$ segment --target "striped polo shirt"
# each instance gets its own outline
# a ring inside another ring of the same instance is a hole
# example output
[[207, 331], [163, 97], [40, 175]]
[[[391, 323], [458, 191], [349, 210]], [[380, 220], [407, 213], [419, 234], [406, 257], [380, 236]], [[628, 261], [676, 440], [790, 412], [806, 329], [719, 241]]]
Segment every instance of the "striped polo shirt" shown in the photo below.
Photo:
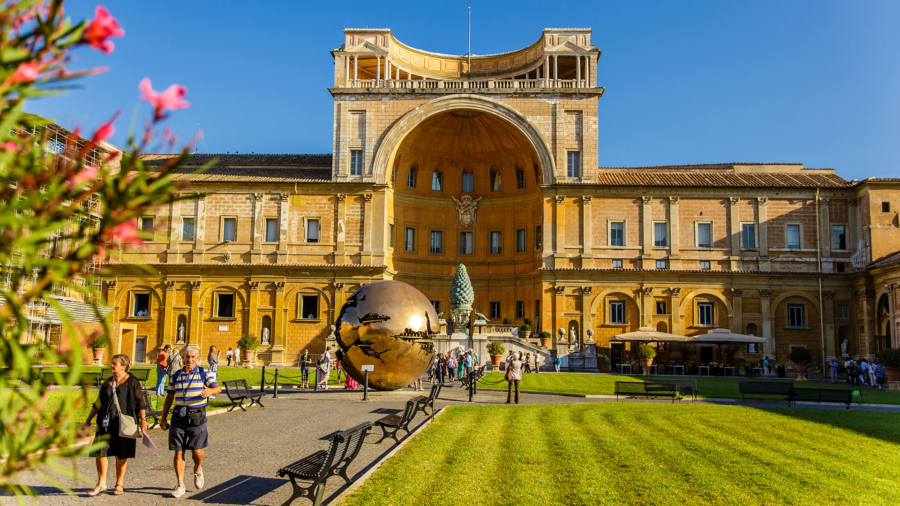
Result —
[[170, 378], [167, 389], [167, 394], [174, 394], [174, 404], [177, 406], [185, 406], [193, 408], [199, 408], [207, 406], [208, 399], [201, 396], [204, 387], [213, 388], [217, 386], [216, 377], [215, 373], [205, 370], [206, 376], [205, 386], [200, 371], [199, 365], [189, 374], [181, 370]]

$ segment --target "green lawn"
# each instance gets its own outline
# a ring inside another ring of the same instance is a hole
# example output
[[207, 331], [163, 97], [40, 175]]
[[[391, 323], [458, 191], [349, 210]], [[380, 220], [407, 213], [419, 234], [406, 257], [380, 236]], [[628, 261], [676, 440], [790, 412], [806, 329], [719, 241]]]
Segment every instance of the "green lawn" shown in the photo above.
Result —
[[[259, 386], [261, 381], [262, 373], [262, 367], [251, 369], [247, 368], [225, 367], [218, 367], [217, 380], [221, 381], [245, 379], [249, 386]], [[300, 384], [301, 370], [298, 368], [279, 368], [279, 374], [283, 378], [279, 380], [280, 385], [284, 384], [283, 377], [287, 376], [291, 384], [295, 383]], [[151, 389], [155, 386], [156, 378], [156, 367], [150, 367], [149, 379], [144, 386]], [[339, 382], [336, 380], [337, 372], [332, 369], [330, 373], [329, 385], [342, 385], [343, 381]], [[267, 367], [266, 370], [267, 384], [272, 384], [275, 368]], [[82, 368], [84, 372], [99, 372], [102, 368], [90, 366]], [[315, 376], [314, 368], [310, 368], [310, 383], [314, 382]], [[45, 371], [50, 371], [63, 368], [51, 368], [42, 369]], [[136, 366], [135, 369], [146, 369], [149, 367], [144, 367]]]
[[679, 405], [648, 403], [606, 403], [598, 404], [452, 407], [393, 457], [345, 501], [346, 505], [496, 504], [707, 505], [815, 505], [900, 504], [900, 414], [862, 411], [767, 409], [737, 406]]
[[[643, 381], [644, 377], [606, 374], [572, 374], [539, 373], [535, 374], [524, 374], [519, 389], [534, 391], [568, 393], [590, 395], [614, 395], [616, 381]], [[738, 381], [793, 381], [789, 379], [751, 380], [737, 378], [690, 378], [698, 380], [698, 397], [713, 398], [741, 398], [738, 385]], [[856, 389], [861, 391], [863, 402], [881, 404], [900, 404], [900, 393], [866, 387]], [[507, 389], [507, 383], [502, 381], [503, 373], [490, 373], [479, 383], [479, 387], [490, 389]], [[852, 388], [844, 382], [836, 385], [825, 382], [798, 382], [798, 386], [813, 388]], [[651, 376], [647, 379], [655, 378], [680, 379], [684, 376]], [[748, 395], [747, 398], [776, 399], [772, 396], [760, 396]]]

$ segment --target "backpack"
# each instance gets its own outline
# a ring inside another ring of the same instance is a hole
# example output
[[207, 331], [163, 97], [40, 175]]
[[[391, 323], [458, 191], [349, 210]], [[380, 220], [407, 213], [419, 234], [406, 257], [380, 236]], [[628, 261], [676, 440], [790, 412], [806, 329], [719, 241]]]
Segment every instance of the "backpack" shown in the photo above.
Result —
[[[198, 371], [200, 374], [204, 387], [206, 386], [207, 376], [207, 371], [202, 368], [201, 366], [197, 366]], [[174, 384], [174, 383], [181, 375], [186, 374], [183, 369], [180, 369], [173, 373], [171, 377], [170, 382]]]

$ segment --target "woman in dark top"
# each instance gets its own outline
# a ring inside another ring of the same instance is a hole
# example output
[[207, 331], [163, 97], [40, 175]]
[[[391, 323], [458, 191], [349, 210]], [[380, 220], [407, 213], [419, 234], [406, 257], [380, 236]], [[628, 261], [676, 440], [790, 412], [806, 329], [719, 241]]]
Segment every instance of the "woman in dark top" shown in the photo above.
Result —
[[97, 400], [93, 405], [84, 426], [86, 430], [90, 428], [92, 418], [97, 414], [97, 425], [95, 441], [106, 440], [107, 445], [91, 454], [95, 458], [98, 475], [98, 485], [86, 495], [93, 497], [107, 490], [106, 479], [108, 464], [108, 457], [116, 457], [116, 483], [113, 495], [121, 495], [124, 491], [123, 482], [127, 464], [127, 459], [135, 457], [137, 439], [119, 437], [119, 413], [113, 395], [114, 390], [123, 414], [134, 417], [135, 421], [139, 421], [142, 432], [147, 429], [147, 424], [140, 381], [128, 373], [131, 363], [128, 356], [120, 354], [112, 357], [112, 377], [103, 383]]

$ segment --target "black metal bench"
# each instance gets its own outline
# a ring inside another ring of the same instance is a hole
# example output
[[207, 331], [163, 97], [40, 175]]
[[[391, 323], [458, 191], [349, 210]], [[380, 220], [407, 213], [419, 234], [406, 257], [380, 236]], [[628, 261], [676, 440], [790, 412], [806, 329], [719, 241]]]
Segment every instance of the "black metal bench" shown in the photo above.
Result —
[[150, 427], [157, 426], [162, 418], [162, 409], [158, 406], [156, 406], [160, 409], [153, 409], [152, 407], [150, 393], [148, 390], [143, 390], [143, 401], [145, 409], [145, 415], [147, 419], [153, 418], [153, 423]]
[[[475, 385], [485, 376], [486, 372], [486, 365], [474, 370], [474, 379]], [[465, 373], [461, 381], [461, 388], [469, 388], [470, 375]]]
[[671, 397], [673, 404], [678, 395], [678, 390], [677, 385], [651, 382], [625, 382], [617, 381], [615, 384], [615, 394], [618, 402], [619, 395], [630, 397], [638, 396], [651, 397]]
[[773, 382], [764, 380], [748, 382], [745, 381], [739, 382], [739, 390], [741, 394], [741, 400], [744, 401], [744, 396], [747, 394], [770, 395], [779, 395], [786, 396], [784, 400], [791, 402], [791, 392], [793, 388], [793, 384], [789, 382]]
[[425, 416], [429, 416], [427, 409], [430, 404], [431, 410], [431, 415], [433, 415], [435, 411], [434, 406], [434, 402], [439, 395], [442, 388], [442, 384], [438, 382], [433, 382], [429, 396], [417, 396], [410, 399], [416, 403], [415, 412], [421, 411]]
[[652, 383], [669, 384], [674, 384], [678, 390], [679, 394], [683, 397], [692, 397], [692, 400], [696, 400], [696, 395], [699, 390], [695, 379], [653, 379]]
[[[364, 423], [334, 436], [331, 440], [331, 444], [328, 450], [320, 450], [294, 463], [279, 469], [276, 474], [280, 477], [288, 477], [292, 483], [293, 489], [291, 497], [282, 506], [290, 505], [296, 498], [305, 497], [311, 500], [314, 506], [319, 506], [323, 500], [327, 479], [338, 474], [348, 483], [352, 482], [347, 473], [349, 466], [358, 454], [372, 424]], [[298, 485], [298, 480], [312, 482], [306, 486]]]
[[828, 402], [841, 403], [846, 404], [846, 409], [850, 410], [850, 405], [852, 402], [852, 395], [853, 391], [849, 389], [831, 389], [809, 388], [799, 388], [793, 387], [790, 396], [791, 402], [817, 402], [815, 403]]
[[[99, 388], [100, 382], [101, 374], [96, 372], [82, 372], [78, 381], [80, 386], [89, 387], [95, 387]], [[52, 372], [41, 372], [41, 380], [44, 385], [48, 386], [51, 384], [56, 384], [56, 373]], [[68, 373], [65, 371], [61, 371], [58, 373], [64, 377]]]
[[130, 368], [128, 372], [137, 379], [141, 382], [142, 387], [146, 387], [146, 382], [148, 381], [151, 369], [147, 368], [142, 368], [138, 369], [134, 368]]
[[403, 413], [399, 415], [395, 414], [387, 415], [373, 423], [383, 429], [383, 436], [375, 443], [378, 444], [388, 437], [392, 438], [399, 444], [397, 434], [401, 429], [406, 431], [408, 435], [410, 431], [408, 427], [417, 412], [416, 407], [416, 401], [409, 400]]
[[228, 410], [229, 412], [239, 406], [243, 411], [247, 411], [243, 404], [245, 399], [250, 400], [250, 404], [246, 407], [251, 407], [255, 404], [265, 407], [261, 402], [263, 391], [261, 390], [257, 393], [253, 393], [249, 388], [245, 379], [223, 381], [222, 384], [225, 388], [226, 394], [233, 404]]

